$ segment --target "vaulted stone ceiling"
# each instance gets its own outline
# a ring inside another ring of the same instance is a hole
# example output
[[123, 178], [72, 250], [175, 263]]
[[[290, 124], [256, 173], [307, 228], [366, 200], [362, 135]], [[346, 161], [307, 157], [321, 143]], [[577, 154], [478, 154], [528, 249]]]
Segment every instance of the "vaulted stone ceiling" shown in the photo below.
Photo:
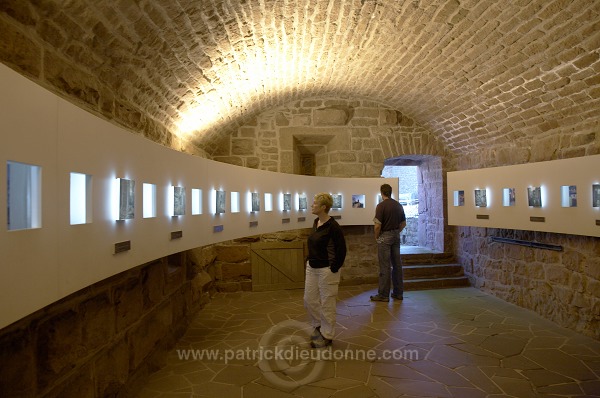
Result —
[[530, 145], [535, 137], [573, 132], [597, 132], [600, 124], [600, 1], [590, 0], [125, 0], [5, 0], [0, 3], [1, 58], [4, 63], [81, 103], [93, 111], [159, 141], [168, 141], [171, 135], [184, 137], [211, 155], [223, 137], [258, 114], [293, 100], [326, 96], [369, 99], [396, 109], [430, 130], [457, 155], [496, 145]]

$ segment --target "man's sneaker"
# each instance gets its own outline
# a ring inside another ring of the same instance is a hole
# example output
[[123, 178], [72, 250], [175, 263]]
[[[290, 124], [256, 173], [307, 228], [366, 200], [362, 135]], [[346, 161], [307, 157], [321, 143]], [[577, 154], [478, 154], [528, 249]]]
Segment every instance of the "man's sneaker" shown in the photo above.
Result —
[[391, 297], [396, 300], [403, 300], [403, 296], [401, 295], [391, 294]]
[[314, 329], [310, 336], [311, 341], [313, 341], [317, 339], [322, 336], [320, 332], [320, 326]]
[[330, 339], [325, 338], [321, 335], [319, 333], [319, 337], [318, 337], [310, 343], [312, 348], [323, 348], [328, 346], [332, 344], [332, 340]]
[[388, 302], [389, 300], [389, 298], [384, 297], [377, 295], [372, 295], [374, 296], [370, 296], [370, 300], [373, 301]]

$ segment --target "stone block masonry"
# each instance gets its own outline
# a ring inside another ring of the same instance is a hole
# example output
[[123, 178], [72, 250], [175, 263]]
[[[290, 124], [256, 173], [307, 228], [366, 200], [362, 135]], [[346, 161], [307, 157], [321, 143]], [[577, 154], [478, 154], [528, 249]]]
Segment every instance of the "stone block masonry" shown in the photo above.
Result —
[[381, 176], [384, 159], [405, 155], [425, 155], [444, 156], [448, 155], [440, 141], [412, 120], [398, 111], [372, 101], [340, 98], [313, 98], [300, 101], [295, 101], [263, 113], [239, 128], [229, 137], [229, 141], [213, 159], [218, 161], [260, 169], [286, 173], [301, 174], [301, 156], [314, 155], [316, 175], [344, 177], [366, 177]]
[[5, 328], [0, 331], [0, 398], [52, 397], [93, 397], [126, 396], [137, 389], [136, 382], [165, 364], [167, 353], [184, 333], [193, 315], [210, 300], [210, 292], [214, 290], [213, 276], [216, 253], [214, 247], [208, 246], [169, 256], [121, 273], [73, 294]]

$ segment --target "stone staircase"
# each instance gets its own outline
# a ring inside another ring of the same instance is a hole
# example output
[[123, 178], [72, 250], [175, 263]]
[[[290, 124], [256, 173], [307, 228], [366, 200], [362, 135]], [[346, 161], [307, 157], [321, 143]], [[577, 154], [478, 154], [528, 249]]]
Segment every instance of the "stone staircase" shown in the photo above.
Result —
[[427, 252], [419, 253], [414, 253], [409, 250], [405, 253], [401, 249], [404, 274], [404, 290], [421, 290], [470, 286], [468, 278], [464, 275], [464, 271], [461, 265], [455, 262], [452, 254]]

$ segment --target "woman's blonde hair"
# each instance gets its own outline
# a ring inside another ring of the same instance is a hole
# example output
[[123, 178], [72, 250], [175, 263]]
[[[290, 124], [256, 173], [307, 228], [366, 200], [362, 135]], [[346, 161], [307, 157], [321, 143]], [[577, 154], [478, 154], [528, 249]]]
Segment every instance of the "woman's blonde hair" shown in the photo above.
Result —
[[333, 200], [332, 196], [328, 193], [322, 192], [323, 193], [319, 193], [314, 196], [314, 201], [317, 203], [326, 207], [325, 212], [328, 213], [331, 208], [333, 204]]

